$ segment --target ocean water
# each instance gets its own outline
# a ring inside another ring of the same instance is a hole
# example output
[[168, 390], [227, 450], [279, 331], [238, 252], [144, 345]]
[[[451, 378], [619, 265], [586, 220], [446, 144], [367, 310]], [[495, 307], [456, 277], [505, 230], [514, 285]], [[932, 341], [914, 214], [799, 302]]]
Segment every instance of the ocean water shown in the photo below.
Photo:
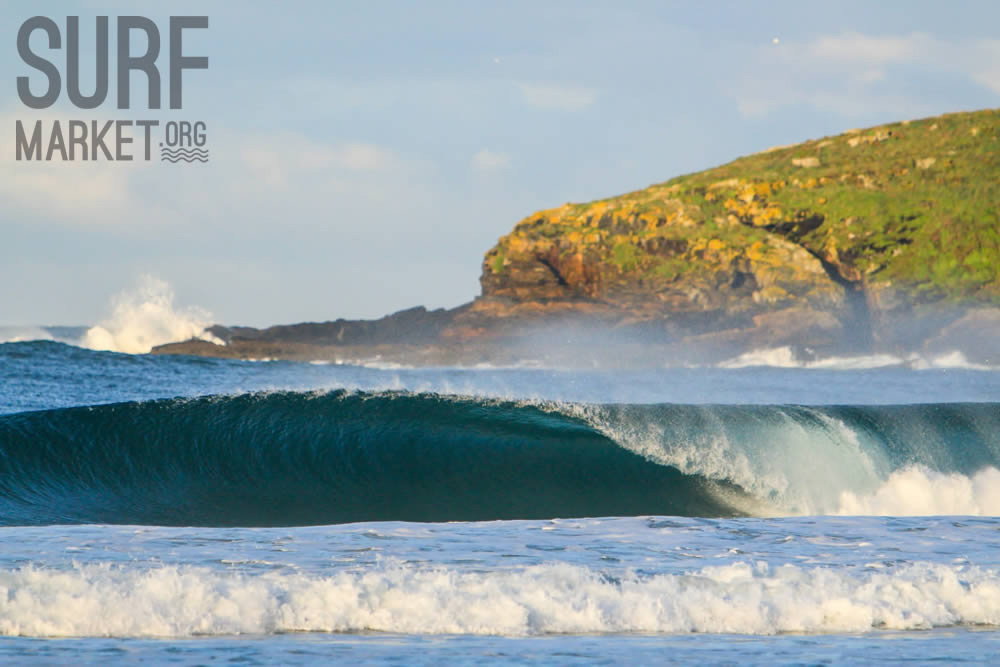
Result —
[[1000, 370], [969, 364], [957, 353], [937, 359], [864, 358], [798, 361], [786, 350], [759, 351], [714, 368], [669, 368], [633, 371], [520, 368], [418, 369], [161, 357], [89, 350], [24, 334], [0, 347], [0, 593], [0, 658], [18, 662], [301, 663], [336, 660], [366, 663], [649, 663], [998, 662], [1000, 646]]

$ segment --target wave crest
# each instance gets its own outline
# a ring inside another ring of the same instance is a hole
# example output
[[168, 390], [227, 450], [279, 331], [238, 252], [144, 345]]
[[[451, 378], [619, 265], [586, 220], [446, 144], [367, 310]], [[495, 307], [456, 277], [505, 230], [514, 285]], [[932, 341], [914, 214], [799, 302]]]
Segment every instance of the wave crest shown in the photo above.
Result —
[[140, 402], [0, 415], [0, 524], [123, 523], [220, 526], [300, 525], [392, 520], [437, 521], [656, 515], [709, 516], [855, 514], [999, 514], [1000, 406], [986, 403], [883, 406], [586, 405], [393, 392], [364, 393], [340, 390], [307, 394], [282, 392]]

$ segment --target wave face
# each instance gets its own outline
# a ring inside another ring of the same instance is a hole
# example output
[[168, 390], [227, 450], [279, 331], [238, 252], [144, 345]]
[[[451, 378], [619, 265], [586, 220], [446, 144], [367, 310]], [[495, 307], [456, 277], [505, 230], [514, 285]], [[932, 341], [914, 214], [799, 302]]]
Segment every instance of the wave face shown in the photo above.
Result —
[[1000, 514], [1000, 404], [837, 407], [536, 404], [488, 399], [396, 392], [370, 393], [339, 391], [324, 393], [270, 393], [126, 403], [13, 414], [0, 417], [0, 524], [99, 523], [223, 526], [301, 525], [384, 520], [436, 521], [651, 515], [722, 516], [838, 513], [945, 513]]

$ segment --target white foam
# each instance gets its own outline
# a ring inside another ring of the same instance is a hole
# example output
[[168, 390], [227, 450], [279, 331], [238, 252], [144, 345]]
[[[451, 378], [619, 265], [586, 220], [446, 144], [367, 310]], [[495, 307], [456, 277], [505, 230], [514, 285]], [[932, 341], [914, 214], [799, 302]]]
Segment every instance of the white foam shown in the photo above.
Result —
[[82, 346], [91, 349], [136, 354], [149, 353], [154, 346], [196, 338], [222, 344], [220, 340], [205, 331], [213, 319], [208, 312], [196, 307], [178, 308], [174, 307], [174, 293], [166, 282], [150, 277], [144, 277], [136, 289], [124, 292], [115, 299], [111, 316], [86, 332], [81, 342]]
[[873, 355], [849, 356], [837, 356], [813, 360], [804, 363], [802, 367], [812, 369], [849, 370], [864, 370], [908, 365], [910, 361], [904, 358], [888, 354], [875, 354]]
[[987, 467], [970, 476], [940, 473], [920, 466], [912, 466], [892, 473], [886, 482], [872, 494], [864, 495], [846, 491], [841, 494], [838, 514], [855, 515], [903, 516], [957, 515], [1000, 516], [1000, 470], [993, 467]]
[[914, 364], [914, 367], [919, 369], [924, 368], [950, 369], [983, 370], [981, 371], [997, 370], [997, 367], [984, 364], [980, 364], [969, 361], [961, 351], [955, 350], [933, 357], [927, 360], [922, 360]]
[[904, 357], [883, 353], [879, 354], [852, 356], [837, 356], [815, 359], [800, 359], [789, 345], [781, 347], [752, 350], [716, 365], [720, 368], [733, 369], [761, 367], [842, 370], [862, 370], [893, 367], [904, 367], [918, 370], [941, 369], [993, 370], [998, 368], [969, 361], [963, 352], [955, 350], [930, 357], [914, 354]]
[[764, 366], [783, 368], [799, 368], [801, 364], [791, 347], [786, 346], [777, 348], [759, 349], [743, 353], [734, 358], [718, 363], [718, 367], [731, 369]]
[[397, 565], [320, 576], [286, 573], [252, 575], [170, 566], [145, 571], [132, 566], [86, 565], [64, 572], [32, 567], [0, 572], [0, 634], [22, 636], [182, 637], [211, 635], [373, 631], [420, 634], [488, 634], [517, 636], [559, 633], [743, 633], [747, 634], [861, 632], [873, 629], [915, 629], [971, 624], [1000, 625], [1000, 578], [995, 571], [966, 565], [915, 563], [897, 568], [860, 570], [784, 565], [771, 569], [766, 562], [742, 562], [685, 573], [645, 576], [627, 572], [616, 577], [581, 566], [551, 563], [518, 570], [479, 572]]

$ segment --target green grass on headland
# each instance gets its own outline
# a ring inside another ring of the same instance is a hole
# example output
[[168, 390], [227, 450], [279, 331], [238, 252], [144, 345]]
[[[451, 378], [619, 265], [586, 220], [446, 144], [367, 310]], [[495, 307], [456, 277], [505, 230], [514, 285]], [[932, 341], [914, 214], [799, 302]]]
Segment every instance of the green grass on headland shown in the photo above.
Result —
[[[919, 302], [976, 302], [1000, 304], [1000, 110], [987, 110], [895, 123], [764, 151], [703, 172], [685, 175], [630, 193], [582, 204], [569, 204], [529, 216], [487, 254], [483, 283], [502, 290], [509, 270], [521, 261], [544, 256], [563, 271], [568, 284], [595, 293], [618, 287], [656, 292], [683, 288], [685, 284], [708, 285], [720, 270], [731, 276], [743, 271], [756, 277], [756, 301], [777, 304], [803, 296], [824, 299], [822, 281], [814, 280], [798, 246], [820, 262], [834, 279], [866, 289], [892, 287]], [[571, 259], [588, 268], [574, 276]]]

